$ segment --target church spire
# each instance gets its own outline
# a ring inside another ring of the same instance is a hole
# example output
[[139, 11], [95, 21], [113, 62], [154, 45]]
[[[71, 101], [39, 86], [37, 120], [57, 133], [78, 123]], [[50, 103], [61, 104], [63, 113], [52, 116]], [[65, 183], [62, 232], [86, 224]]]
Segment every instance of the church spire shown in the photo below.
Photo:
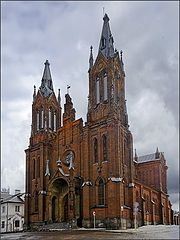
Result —
[[41, 94], [46, 97], [50, 95], [53, 91], [53, 86], [50, 70], [50, 66], [49, 68], [50, 63], [48, 61], [47, 59], [45, 63], [44, 62], [45, 66], [44, 70], [41, 84], [40, 89]]
[[109, 24], [109, 18], [107, 14], [105, 14], [103, 19], [104, 21], [102, 31], [99, 47], [99, 52], [101, 52], [104, 56], [108, 58], [109, 57], [113, 57], [114, 55], [114, 44], [113, 46], [114, 41], [112, 36]]

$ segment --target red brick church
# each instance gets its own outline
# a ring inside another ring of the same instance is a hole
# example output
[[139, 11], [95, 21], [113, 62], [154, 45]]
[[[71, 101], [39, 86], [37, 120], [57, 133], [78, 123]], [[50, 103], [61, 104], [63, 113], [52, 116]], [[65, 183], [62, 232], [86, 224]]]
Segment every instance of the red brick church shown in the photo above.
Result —
[[57, 98], [54, 92], [49, 63], [46, 61], [41, 83], [38, 92], [34, 86], [32, 109], [32, 125], [29, 146], [25, 151], [26, 155], [26, 187], [25, 210], [25, 226], [48, 224], [55, 222], [69, 223], [73, 227], [93, 227], [94, 214], [96, 227], [105, 227], [111, 229], [127, 228], [149, 224], [171, 224], [171, 205], [167, 191], [167, 167], [164, 154], [157, 149], [154, 153], [143, 156], [137, 156], [136, 151], [133, 155], [133, 137], [129, 129], [125, 95], [125, 76], [122, 52], [118, 52], [114, 47], [114, 40], [110, 28], [108, 17], [105, 13], [98, 54], [94, 62], [91, 46], [89, 61], [89, 90], [87, 120], [84, 124], [82, 118], [76, 120], [72, 99], [68, 91], [65, 97], [64, 109], [62, 111], [60, 89]]

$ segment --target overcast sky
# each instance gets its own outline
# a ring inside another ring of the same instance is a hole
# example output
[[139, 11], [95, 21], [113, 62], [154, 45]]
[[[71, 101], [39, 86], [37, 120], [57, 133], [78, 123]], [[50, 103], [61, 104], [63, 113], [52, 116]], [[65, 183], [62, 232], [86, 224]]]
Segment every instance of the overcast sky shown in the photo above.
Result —
[[179, 126], [178, 111], [179, 47], [178, 2], [156, 1], [130, 2], [42, 2], [29, 1], [25, 2], [6, 2], [1, 2], [2, 12], [1, 35], [2, 67], [1, 116], [2, 122], [1, 175], [2, 187], [10, 187], [11, 193], [17, 188], [24, 192], [25, 180], [25, 156], [24, 149], [28, 148], [30, 132], [33, 85], [40, 86], [45, 60], [49, 59], [54, 88], [56, 93], [61, 89], [63, 104], [67, 84], [71, 85], [70, 94], [72, 96], [77, 118], [82, 117], [86, 121], [88, 86], [88, 69], [89, 49], [92, 44], [94, 57], [96, 57], [103, 23], [103, 6], [110, 19], [110, 25], [117, 50], [123, 50], [123, 57], [126, 75], [126, 95], [130, 126], [134, 141], [134, 146], [137, 150], [137, 154], [141, 155], [155, 152], [157, 146], [165, 155], [168, 167], [168, 188], [170, 199], [173, 204], [173, 209], [177, 210], [179, 205], [179, 169], [178, 136]]

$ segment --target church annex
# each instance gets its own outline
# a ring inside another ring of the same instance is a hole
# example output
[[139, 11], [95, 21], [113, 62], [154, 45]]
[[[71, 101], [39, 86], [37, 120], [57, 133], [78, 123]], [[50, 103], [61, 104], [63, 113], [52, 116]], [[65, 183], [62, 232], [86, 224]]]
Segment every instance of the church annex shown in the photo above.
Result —
[[89, 61], [89, 90], [87, 120], [84, 124], [82, 118], [76, 119], [72, 98], [68, 92], [65, 96], [64, 110], [62, 109], [61, 102], [60, 89], [57, 98], [54, 91], [49, 64], [46, 60], [41, 84], [37, 92], [34, 86], [32, 109], [32, 126], [29, 147], [25, 150], [26, 156], [26, 186], [25, 209], [25, 222], [26, 226], [46, 224], [57, 222], [69, 223], [73, 227], [93, 227], [94, 214], [96, 221], [96, 227], [105, 227], [111, 229], [127, 228], [149, 224], [171, 224], [171, 205], [167, 191], [167, 167], [164, 154], [157, 149], [154, 153], [143, 156], [137, 156], [136, 151], [133, 155], [133, 137], [129, 129], [125, 93], [125, 75], [122, 57], [122, 52], [118, 52], [114, 47], [114, 41], [111, 33], [108, 15], [104, 14], [103, 25], [98, 54], [94, 62], [91, 46]]

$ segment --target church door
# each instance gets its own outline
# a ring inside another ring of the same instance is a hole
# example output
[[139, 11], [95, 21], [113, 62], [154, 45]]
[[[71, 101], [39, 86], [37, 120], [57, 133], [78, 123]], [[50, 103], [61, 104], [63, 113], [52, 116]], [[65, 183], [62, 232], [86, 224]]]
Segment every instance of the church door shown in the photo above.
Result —
[[52, 221], [55, 222], [56, 220], [56, 212], [57, 210], [56, 211], [57, 206], [56, 205], [57, 199], [55, 195], [52, 199]]
[[52, 203], [51, 201], [52, 207], [52, 221], [55, 222], [68, 222], [68, 195], [69, 189], [68, 184], [64, 179], [60, 178], [54, 181], [52, 185]]
[[68, 194], [66, 194], [64, 198], [64, 202], [63, 200], [64, 204], [64, 221], [67, 222], [68, 218]]

